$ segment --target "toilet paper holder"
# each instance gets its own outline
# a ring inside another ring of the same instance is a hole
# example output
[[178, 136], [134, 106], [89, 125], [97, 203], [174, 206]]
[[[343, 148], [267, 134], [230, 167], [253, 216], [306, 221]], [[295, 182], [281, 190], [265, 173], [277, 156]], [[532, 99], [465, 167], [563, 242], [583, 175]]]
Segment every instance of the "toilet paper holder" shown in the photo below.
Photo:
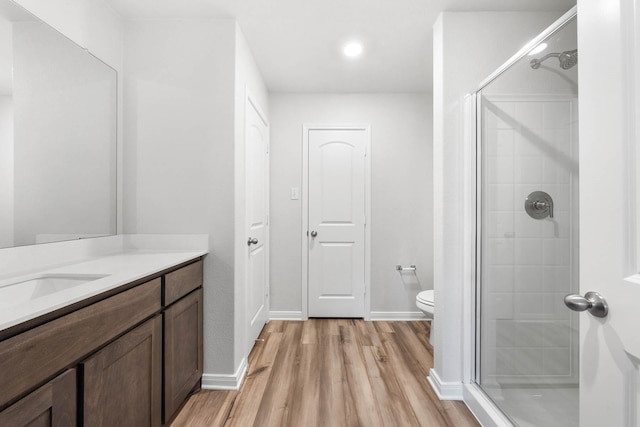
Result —
[[403, 267], [402, 265], [398, 264], [395, 267], [397, 271], [401, 272], [408, 271], [415, 272], [416, 270], [416, 265], [411, 265], [408, 267]]

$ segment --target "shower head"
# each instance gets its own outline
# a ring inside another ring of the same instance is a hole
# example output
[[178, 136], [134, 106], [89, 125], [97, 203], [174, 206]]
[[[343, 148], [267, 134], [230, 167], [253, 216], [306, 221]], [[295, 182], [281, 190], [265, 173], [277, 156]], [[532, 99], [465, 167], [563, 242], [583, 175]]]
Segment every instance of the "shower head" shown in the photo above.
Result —
[[561, 53], [550, 53], [539, 59], [535, 58], [530, 61], [531, 68], [536, 69], [540, 68], [541, 63], [551, 57], [557, 57], [559, 61], [561, 69], [567, 70], [571, 68], [577, 64], [578, 60], [578, 51], [579, 50], [575, 49], [570, 51], [565, 51]]
[[560, 64], [561, 68], [566, 70], [571, 68], [577, 64], [578, 60], [578, 52], [576, 48], [575, 50], [562, 52], [558, 57]]

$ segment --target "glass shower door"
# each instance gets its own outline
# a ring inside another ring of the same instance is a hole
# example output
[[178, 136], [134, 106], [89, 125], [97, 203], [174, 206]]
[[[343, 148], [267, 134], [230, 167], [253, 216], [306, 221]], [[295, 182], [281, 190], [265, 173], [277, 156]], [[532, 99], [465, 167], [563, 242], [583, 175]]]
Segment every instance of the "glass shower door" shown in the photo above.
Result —
[[478, 157], [480, 175], [477, 342], [479, 346], [476, 381], [497, 406], [518, 426], [578, 426], [578, 316], [564, 306], [564, 295], [578, 292], [578, 185], [577, 78], [576, 21], [574, 17], [544, 41], [545, 48], [521, 59], [477, 93], [480, 130]]

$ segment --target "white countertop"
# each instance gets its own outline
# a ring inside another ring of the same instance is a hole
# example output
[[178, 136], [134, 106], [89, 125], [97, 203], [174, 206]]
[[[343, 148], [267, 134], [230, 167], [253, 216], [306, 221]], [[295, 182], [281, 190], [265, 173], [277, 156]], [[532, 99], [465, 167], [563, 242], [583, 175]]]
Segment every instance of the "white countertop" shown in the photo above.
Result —
[[15, 305], [7, 301], [0, 301], [0, 331], [110, 290], [205, 255], [207, 250], [185, 250], [181, 251], [161, 250], [127, 250], [116, 254], [97, 256], [77, 262], [35, 271], [29, 273], [0, 280], [0, 287], [15, 283], [33, 279], [41, 275], [105, 275], [106, 277], [93, 280], [80, 285]]

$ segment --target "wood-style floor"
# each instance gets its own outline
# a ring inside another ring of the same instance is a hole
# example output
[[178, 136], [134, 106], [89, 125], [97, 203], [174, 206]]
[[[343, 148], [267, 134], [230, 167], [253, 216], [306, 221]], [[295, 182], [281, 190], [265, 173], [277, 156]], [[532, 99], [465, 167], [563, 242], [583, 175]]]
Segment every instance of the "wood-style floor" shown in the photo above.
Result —
[[459, 427], [479, 425], [463, 402], [439, 401], [425, 378], [433, 364], [432, 348], [428, 341], [429, 322], [369, 322], [347, 319], [312, 319], [304, 322], [284, 321], [272, 321], [266, 325], [250, 356], [247, 374], [240, 391], [203, 391], [190, 397], [170, 427], [189, 426], [296, 426], [336, 426], [452, 426]]

